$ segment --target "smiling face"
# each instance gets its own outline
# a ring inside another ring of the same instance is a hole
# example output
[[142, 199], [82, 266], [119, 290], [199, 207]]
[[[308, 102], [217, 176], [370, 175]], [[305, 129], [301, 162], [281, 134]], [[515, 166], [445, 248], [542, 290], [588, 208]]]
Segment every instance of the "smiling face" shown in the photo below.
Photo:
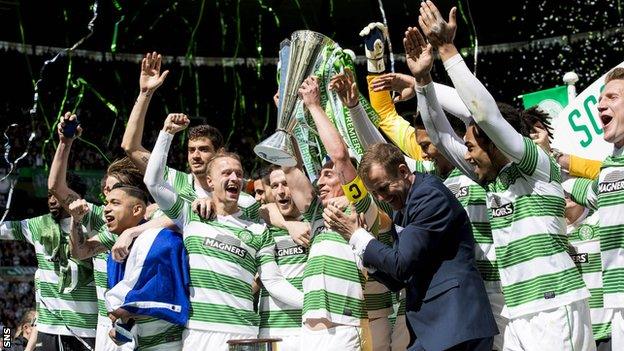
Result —
[[227, 206], [235, 206], [229, 209], [235, 208], [243, 185], [243, 170], [240, 161], [230, 156], [219, 156], [211, 161], [208, 177], [208, 182], [213, 190], [213, 196], [217, 201], [221, 202]]
[[299, 216], [299, 212], [292, 199], [291, 192], [287, 184], [285, 173], [281, 169], [277, 169], [272, 171], [269, 178], [271, 191], [273, 196], [280, 212], [285, 219], [294, 219]]
[[321, 170], [317, 184], [319, 192], [319, 196], [324, 207], [327, 205], [330, 199], [344, 195], [341, 185], [340, 180], [337, 174], [334, 169], [333, 163], [330, 162]]
[[213, 156], [216, 150], [214, 148], [213, 144], [209, 138], [205, 137], [199, 137], [188, 140], [187, 155], [187, 159], [191, 172], [195, 175], [205, 175], [207, 170], [207, 165], [209, 161]]
[[466, 161], [475, 167], [474, 171], [478, 179], [479, 184], [483, 185], [492, 181], [496, 178], [498, 171], [493, 164], [492, 159], [485, 149], [487, 141], [476, 137], [477, 129], [476, 125], [470, 125], [467, 129], [464, 139], [467, 151], [464, 157]]
[[381, 201], [386, 202], [395, 210], [401, 210], [405, 205], [411, 186], [411, 181], [409, 180], [410, 172], [406, 165], [401, 163], [398, 167], [397, 175], [392, 175], [381, 165], [377, 163], [373, 163], [368, 171], [368, 174], [365, 181], [366, 188], [370, 191], [371, 194]]
[[130, 195], [121, 188], [111, 189], [106, 198], [107, 203], [104, 209], [104, 215], [107, 227], [110, 232], [119, 235], [125, 230], [133, 227], [139, 224], [145, 213], [146, 204], [138, 199]]
[[624, 79], [613, 79], [608, 82], [601, 94], [598, 106], [598, 110], [600, 115], [600, 119], [603, 125], [604, 136], [603, 137], [605, 141], [612, 143], [618, 148], [624, 147]]

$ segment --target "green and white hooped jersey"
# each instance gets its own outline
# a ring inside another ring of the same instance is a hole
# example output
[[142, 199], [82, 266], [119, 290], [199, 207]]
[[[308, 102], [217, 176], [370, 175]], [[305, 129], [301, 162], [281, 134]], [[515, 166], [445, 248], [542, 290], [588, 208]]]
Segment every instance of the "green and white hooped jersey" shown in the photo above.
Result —
[[[68, 293], [60, 293], [58, 285], [60, 268], [58, 262], [51, 262], [42, 242], [42, 234], [47, 230], [51, 229], [47, 226], [53, 221], [50, 214], [19, 221], [4, 222], [0, 230], [0, 240], [17, 240], [27, 242], [34, 246], [38, 263], [38, 268], [35, 274], [35, 279], [37, 307], [37, 329], [41, 332], [58, 335], [74, 335], [91, 338], [96, 336], [97, 314], [97, 301], [95, 284], [92, 282], [85, 286], [78, 287]], [[62, 233], [69, 233], [71, 222], [70, 218], [62, 219], [59, 228]], [[64, 234], [63, 240], [69, 240], [68, 234]]]
[[453, 193], [467, 213], [470, 220], [474, 239], [475, 239], [475, 259], [476, 265], [484, 281], [487, 290], [493, 292], [501, 292], [501, 283], [496, 261], [496, 255], [489, 218], [489, 213], [486, 203], [486, 193], [485, 189], [466, 176], [457, 169], [453, 169], [444, 182], [445, 186]]
[[252, 291], [252, 284], [256, 273], [261, 264], [275, 261], [274, 252], [275, 243], [266, 226], [241, 219], [241, 213], [229, 216], [217, 216], [217, 220], [204, 220], [191, 211], [189, 203], [178, 197], [172, 208], [163, 212], [175, 221], [179, 228], [183, 228], [184, 243], [188, 252], [190, 271], [190, 293], [191, 311], [187, 328], [192, 329], [249, 335], [254, 338], [258, 335], [259, 317], [254, 311]]
[[[197, 189], [195, 186], [193, 174], [179, 171], [169, 167], [166, 167], [164, 174], [165, 179], [185, 201], [190, 203], [199, 197], [199, 198], [210, 197], [211, 193], [201, 188]], [[247, 220], [254, 222], [259, 222], [259, 211], [261, 204], [248, 194], [241, 191], [238, 202], [238, 206], [242, 213], [241, 218]]]
[[499, 173], [494, 182], [488, 185], [487, 204], [490, 214], [490, 223], [495, 246], [497, 262], [506, 305], [502, 315], [513, 318], [566, 305], [589, 297], [589, 293], [576, 267], [568, 254], [568, 241], [564, 216], [565, 199], [560, 182], [560, 170], [554, 160], [550, 157], [530, 139], [524, 138], [524, 155], [520, 162], [507, 164]]
[[576, 179], [572, 193], [572, 199], [598, 212], [600, 224], [600, 240], [603, 270], [604, 308], [624, 308], [624, 169], [624, 157], [622, 153], [624, 147], [616, 151], [603, 162], [598, 180], [593, 181], [584, 179]]
[[599, 217], [598, 213], [594, 213], [578, 224], [568, 226], [568, 231], [570, 246], [570, 255], [578, 268], [586, 285], [590, 292], [589, 304], [591, 317], [593, 335], [595, 340], [599, 340], [610, 338], [611, 332], [611, 321], [613, 317], [613, 309], [604, 309], [603, 298], [602, 263], [601, 258], [600, 244], [601, 240], [599, 228]]
[[[393, 293], [384, 285], [375, 279], [373, 275], [368, 275], [365, 285], [364, 290], [365, 309], [369, 319], [388, 317], [393, 313], [393, 301], [392, 297]], [[385, 232], [378, 235], [377, 240], [391, 247], [392, 247], [393, 243], [391, 232]]]
[[[291, 336], [300, 335], [302, 322], [302, 310], [288, 305], [272, 297], [263, 286], [260, 292], [259, 308], [260, 320], [260, 329], [259, 333], [260, 337]], [[296, 288], [303, 292], [302, 282], [308, 254], [307, 249], [295, 243], [286, 230], [270, 226], [269, 231], [275, 242], [274, 256], [279, 269], [286, 280]]]
[[[107, 282], [107, 262], [109, 255], [109, 251], [100, 253], [93, 257], [93, 263], [94, 279], [96, 288], [98, 312], [98, 325], [105, 327], [111, 327], [111, 321], [108, 315], [104, 295], [108, 289]], [[117, 236], [111, 233], [107, 230], [106, 223], [103, 214], [104, 206], [92, 204], [88, 204], [90, 209], [89, 213], [83, 218], [83, 224], [87, 229], [89, 235], [97, 235], [101, 243], [109, 250], [111, 250], [116, 240]]]
[[[303, 214], [306, 221], [310, 222], [313, 235], [307, 263], [304, 272], [303, 286], [304, 296], [303, 313], [302, 320], [324, 318], [336, 324], [355, 326], [360, 327], [360, 320], [367, 317], [365, 308], [363, 290], [365, 282], [365, 277], [362, 271], [361, 259], [355, 254], [351, 246], [340, 234], [325, 229], [322, 216], [323, 208], [320, 198], [314, 198], [307, 211]], [[369, 194], [354, 204], [358, 213], [365, 213], [367, 223], [376, 223], [370, 227], [378, 227], [378, 218], [377, 207]]]

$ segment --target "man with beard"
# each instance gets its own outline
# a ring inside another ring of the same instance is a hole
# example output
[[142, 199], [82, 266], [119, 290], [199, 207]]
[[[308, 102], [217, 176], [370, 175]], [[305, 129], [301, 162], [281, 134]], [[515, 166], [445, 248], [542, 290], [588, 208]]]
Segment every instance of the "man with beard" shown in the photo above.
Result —
[[[453, 44], [456, 28], [455, 15], [456, 9], [452, 9], [447, 23], [433, 3], [428, 1], [421, 4], [420, 25], [429, 43], [425, 43], [417, 28], [409, 28], [407, 35], [427, 55], [436, 48], [457, 91], [474, 118], [466, 133], [463, 150], [454, 142], [444, 148], [452, 151], [452, 159], [464, 173], [486, 188], [487, 200], [499, 274], [505, 300], [504, 315], [510, 319], [504, 335], [504, 348], [511, 350], [539, 350], [553, 347], [563, 350], [595, 350], [587, 300], [589, 293], [568, 252], [564, 214], [565, 203], [559, 168], [546, 152], [529, 138], [535, 117], [541, 113], [534, 109], [520, 111], [506, 104], [496, 103], [491, 95], [469, 70]], [[426, 95], [432, 96], [430, 81], [421, 77], [420, 87]], [[419, 55], [417, 49], [411, 55]], [[450, 144], [453, 139], [444, 139]]]
[[[0, 239], [26, 241], [35, 247], [38, 264], [38, 268], [35, 274], [35, 282], [37, 298], [37, 340], [38, 350], [88, 350], [95, 345], [97, 318], [97, 299], [91, 260], [81, 261], [71, 256], [69, 247], [70, 217], [56, 197], [49, 191], [47, 200], [49, 213], [41, 216], [19, 221], [7, 221], [0, 226]], [[86, 186], [77, 176], [69, 174], [66, 182], [82, 196], [86, 191]]]
[[[308, 77], [299, 89], [299, 94], [313, 118], [321, 139], [331, 159], [323, 165], [318, 180], [318, 195], [310, 181], [299, 168], [288, 168], [284, 169], [294, 203], [303, 214], [304, 219], [311, 224], [313, 234], [303, 280], [304, 302], [301, 350], [333, 349], [360, 350], [363, 346], [364, 334], [367, 330], [367, 317], [364, 304], [363, 288], [366, 279], [357, 258], [349, 244], [336, 232], [325, 227], [323, 220], [323, 208], [331, 206], [332, 199], [345, 195], [355, 207], [358, 213], [362, 213], [371, 227], [377, 230], [380, 222], [378, 208], [357, 176], [355, 168], [349, 156], [347, 147], [321, 106], [318, 79], [314, 77]], [[351, 90], [353, 86], [338, 84], [334, 81], [330, 88], [335, 89], [345, 105], [351, 109], [358, 107], [358, 100]]]
[[190, 122], [185, 114], [170, 114], [166, 119], [149, 160], [144, 180], [150, 192], [162, 210], [182, 229], [185, 246], [189, 252], [191, 313], [187, 327], [183, 335], [183, 350], [207, 349], [212, 350], [228, 350], [227, 340], [257, 338], [259, 319], [253, 307], [252, 284], [257, 271], [264, 286], [272, 296], [289, 305], [302, 307], [303, 294], [284, 279], [280, 273], [274, 258], [275, 243], [264, 225], [247, 220], [237, 205], [243, 184], [243, 170], [237, 154], [220, 151], [207, 163], [206, 183], [213, 189], [212, 198], [216, 216], [215, 220], [203, 220], [192, 212], [189, 205], [164, 178], [168, 151], [174, 134], [186, 128]]
[[[209, 125], [204, 124], [190, 128], [188, 134], [187, 157], [190, 173], [182, 172], [168, 167], [163, 174], [164, 179], [187, 201], [192, 201], [198, 198], [210, 197], [212, 190], [206, 181], [207, 164], [214, 154], [225, 147], [223, 137], [217, 129]], [[164, 81], [169, 71], [160, 72], [162, 57], [154, 51], [146, 55], [142, 62], [139, 83], [140, 91], [127, 123], [121, 146], [140, 171], [144, 173], [151, 153], [142, 144], [142, 137], [146, 113], [151, 99], [156, 90]], [[239, 206], [245, 218], [254, 221], [258, 220], [260, 203], [256, 202], [254, 198], [243, 192], [239, 198]]]
[[[259, 311], [260, 317], [260, 327], [259, 336], [271, 338], [277, 337], [282, 339], [279, 345], [279, 350], [291, 351], [300, 349], [301, 320], [301, 308], [297, 306], [291, 306], [273, 297], [263, 286], [260, 293]], [[299, 290], [303, 290], [302, 286], [303, 274], [307, 259], [307, 249], [303, 246], [296, 243], [290, 236], [287, 230], [272, 226], [268, 229], [276, 244], [274, 252], [276, 262], [284, 278]], [[287, 183], [285, 173], [280, 167], [270, 166], [268, 175], [271, 195], [275, 202], [264, 206], [276, 206], [285, 221], [302, 221], [301, 214], [293, 202], [290, 188]]]
[[[148, 350], [165, 349], [181, 349], [181, 335], [188, 317], [188, 260], [180, 235], [167, 229], [159, 228], [150, 228], [139, 235], [133, 244], [133, 248], [126, 262], [120, 265], [109, 257], [107, 263], [108, 290], [105, 295], [106, 307], [114, 329], [106, 331], [118, 346], [134, 341], [134, 349]], [[137, 187], [118, 183], [107, 193], [107, 203], [104, 209], [107, 231], [115, 235], [120, 235], [124, 230], [138, 226], [143, 221], [147, 203], [147, 194]], [[82, 230], [83, 217], [90, 211], [90, 206], [83, 198], [70, 203], [70, 212], [72, 216], [71, 242], [72, 246], [84, 244], [85, 240]], [[136, 324], [136, 331], [130, 327]]]

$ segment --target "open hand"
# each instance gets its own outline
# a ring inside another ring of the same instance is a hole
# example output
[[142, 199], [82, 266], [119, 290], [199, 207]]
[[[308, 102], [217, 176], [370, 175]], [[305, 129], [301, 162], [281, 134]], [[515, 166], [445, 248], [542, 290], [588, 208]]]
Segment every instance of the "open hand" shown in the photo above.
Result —
[[457, 27], [456, 20], [456, 14], [457, 10], [455, 6], [450, 10], [448, 23], [443, 19], [441, 13], [431, 1], [421, 2], [419, 21], [420, 26], [428, 40], [434, 47], [439, 47], [446, 44], [453, 44], [454, 39]]
[[418, 85], [425, 84], [431, 82], [430, 72], [433, 65], [433, 57], [431, 44], [427, 43], [419, 31], [416, 27], [408, 27], [403, 40], [406, 56], [407, 65], [414, 76]]
[[357, 229], [362, 228], [367, 229], [367, 228], [363, 214], [358, 214], [353, 206], [350, 212], [351, 213], [347, 214], [335, 206], [329, 204], [324, 210], [323, 215], [325, 226], [338, 233], [347, 241], [349, 241], [352, 235]]
[[331, 78], [329, 86], [329, 89], [335, 91], [338, 95], [344, 105], [350, 108], [356, 107], [359, 102], [359, 94], [353, 73], [349, 68], [345, 68], [343, 72], [336, 75]]
[[314, 76], [309, 76], [311, 77], [306, 78], [299, 89], [298, 93], [305, 105], [308, 109], [314, 106], [320, 106], [320, 92], [318, 82], [318, 78]]
[[216, 212], [212, 209], [214, 209], [214, 205], [212, 201], [208, 196], [204, 198], [198, 198], [194, 200], [191, 206], [194, 213], [198, 214], [201, 218], [206, 219], [212, 219], [216, 216]]
[[415, 86], [415, 80], [413, 76], [399, 73], [386, 73], [375, 78], [371, 83], [372, 90], [377, 92], [380, 91], [395, 91], [399, 93], [393, 100], [396, 104], [396, 102], [406, 101], [412, 98], [416, 95]]
[[162, 59], [161, 55], [156, 52], [151, 53], [147, 53], [144, 59], [142, 59], [140, 76], [139, 83], [141, 92], [150, 92], [156, 89], [161, 85], [162, 85], [167, 76], [169, 71], [160, 72]]

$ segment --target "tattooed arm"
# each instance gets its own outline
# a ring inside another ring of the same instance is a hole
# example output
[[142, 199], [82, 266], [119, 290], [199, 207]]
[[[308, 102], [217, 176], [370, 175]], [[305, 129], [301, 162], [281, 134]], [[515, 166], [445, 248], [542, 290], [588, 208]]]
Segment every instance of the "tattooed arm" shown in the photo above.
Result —
[[141, 172], [144, 174], [151, 154], [142, 144], [142, 137], [147, 110], [154, 92], [162, 85], [169, 71], [160, 72], [162, 58], [160, 54], [155, 52], [148, 53], [142, 61], [139, 83], [140, 91], [134, 106], [131, 112], [123, 137], [121, 145], [127, 155]]
[[74, 201], [80, 198], [78, 194], [69, 188], [66, 181], [66, 177], [68, 162], [71, 146], [75, 138], [79, 136], [82, 130], [79, 125], [75, 136], [71, 138], [65, 137], [63, 134], [63, 128], [66, 122], [72, 121], [76, 119], [76, 115], [67, 112], [58, 123], [57, 132], [59, 136], [59, 143], [52, 163], [50, 169], [48, 180], [48, 189], [58, 200], [66, 211], [69, 209], [69, 205]]
[[70, 233], [70, 254], [73, 258], [81, 260], [89, 258], [108, 250], [101, 242], [98, 235], [86, 238], [83, 230], [82, 221], [83, 217], [89, 212], [89, 207], [87, 203], [83, 198], [72, 202], [69, 206], [68, 210], [72, 219]]

